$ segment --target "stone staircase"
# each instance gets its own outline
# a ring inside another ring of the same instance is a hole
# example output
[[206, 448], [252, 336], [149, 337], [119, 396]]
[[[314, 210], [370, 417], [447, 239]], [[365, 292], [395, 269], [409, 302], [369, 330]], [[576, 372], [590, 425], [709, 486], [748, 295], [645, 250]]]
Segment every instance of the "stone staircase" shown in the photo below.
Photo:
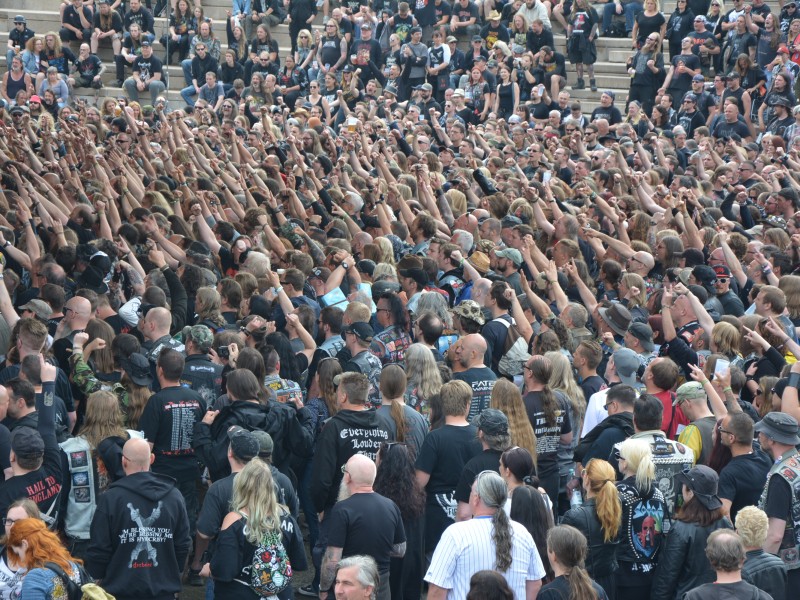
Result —
[[[610, 89], [617, 93], [619, 109], [624, 111], [624, 99], [629, 88], [630, 79], [626, 71], [626, 60], [631, 54], [631, 39], [607, 38], [600, 37], [597, 41], [597, 62], [594, 67], [599, 90]], [[55, 3], [39, 0], [31, 3], [20, 0], [5, 0], [0, 8], [0, 44], [5, 49], [9, 30], [13, 29], [13, 17], [18, 14], [25, 15], [30, 28], [40, 35], [50, 31], [58, 31], [60, 27], [59, 13]], [[212, 18], [215, 34], [221, 39], [224, 50], [226, 39], [225, 26], [226, 12], [231, 6], [230, 0], [204, 0], [203, 5], [206, 16]], [[185, 86], [180, 66], [167, 66], [168, 96], [171, 106], [176, 107], [184, 104], [178, 92]], [[582, 101], [584, 112], [588, 113], [599, 104], [600, 92], [586, 90], [570, 91], [572, 97]], [[125, 94], [121, 88], [104, 87], [100, 90], [80, 89], [78, 96], [93, 102], [107, 96], [116, 96]], [[290, 50], [289, 27], [282, 24], [272, 29], [272, 35], [279, 45], [281, 58]], [[104, 76], [105, 86], [114, 79], [113, 53], [109, 44], [104, 44], [97, 53], [108, 67]], [[559, 25], [553, 19], [556, 50], [565, 54], [566, 39]], [[157, 17], [155, 26], [156, 38], [167, 32], [167, 18]], [[668, 18], [675, 7], [675, 0], [669, 0], [661, 6]], [[575, 68], [567, 64], [568, 86], [576, 81]], [[778, 14], [780, 10], [777, 0], [767, 0], [774, 14]], [[156, 42], [153, 48], [158, 57], [163, 57], [164, 48]], [[314, 24], [315, 30], [322, 27], [322, 17], [321, 12]], [[602, 4], [595, 4], [598, 14], [602, 17]], [[5, 51], [0, 58], [0, 64], [5, 64]], [[77, 43], [72, 43], [72, 49], [77, 54]], [[665, 62], [669, 62], [665, 43]]]

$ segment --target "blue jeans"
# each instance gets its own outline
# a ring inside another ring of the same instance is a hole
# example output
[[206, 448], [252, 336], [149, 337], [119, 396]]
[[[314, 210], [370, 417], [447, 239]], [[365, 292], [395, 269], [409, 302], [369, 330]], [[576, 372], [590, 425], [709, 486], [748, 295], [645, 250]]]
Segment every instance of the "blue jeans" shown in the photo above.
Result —
[[[643, 10], [643, 4], [633, 1], [622, 5], [626, 24], [626, 32], [629, 33], [633, 30], [634, 20], [637, 14]], [[603, 13], [602, 22], [603, 32], [609, 31], [611, 27], [613, 17], [616, 13], [616, 3], [610, 0], [603, 8]]]
[[186, 85], [188, 86], [192, 85], [192, 75], [191, 71], [192, 63], [192, 59], [188, 58], [181, 61], [181, 65]]
[[194, 97], [197, 93], [193, 85], [189, 85], [189, 86], [181, 90], [180, 94], [187, 106], [194, 107], [195, 103]]

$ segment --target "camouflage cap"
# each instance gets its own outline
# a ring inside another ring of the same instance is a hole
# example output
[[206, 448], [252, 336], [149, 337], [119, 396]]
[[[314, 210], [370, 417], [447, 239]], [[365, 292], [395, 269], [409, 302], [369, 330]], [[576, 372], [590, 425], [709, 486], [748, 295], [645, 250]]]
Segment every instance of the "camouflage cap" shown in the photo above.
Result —
[[482, 312], [480, 305], [476, 302], [472, 300], [464, 300], [455, 307], [450, 309], [452, 313], [457, 315], [462, 318], [470, 320], [482, 325], [486, 322]]
[[188, 336], [201, 352], [207, 352], [211, 347], [213, 343], [214, 334], [206, 325], [195, 325], [190, 327], [188, 332]]

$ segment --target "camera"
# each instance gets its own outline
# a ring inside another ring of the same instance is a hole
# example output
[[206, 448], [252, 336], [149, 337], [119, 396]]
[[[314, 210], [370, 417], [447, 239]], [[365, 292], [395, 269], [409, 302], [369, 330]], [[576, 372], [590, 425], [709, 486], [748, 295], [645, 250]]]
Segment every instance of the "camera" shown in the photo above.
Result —
[[230, 350], [228, 346], [220, 346], [217, 352], [218, 357], [222, 359], [228, 359], [230, 356]]

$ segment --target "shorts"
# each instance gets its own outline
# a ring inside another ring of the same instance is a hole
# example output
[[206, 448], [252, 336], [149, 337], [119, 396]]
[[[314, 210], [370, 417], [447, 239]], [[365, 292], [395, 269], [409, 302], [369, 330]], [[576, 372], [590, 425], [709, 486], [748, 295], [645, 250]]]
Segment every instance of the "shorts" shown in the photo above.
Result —
[[567, 52], [568, 58], [571, 64], [578, 64], [593, 65], [597, 59], [597, 53], [595, 44], [582, 34], [578, 35], [572, 35], [567, 42]]

